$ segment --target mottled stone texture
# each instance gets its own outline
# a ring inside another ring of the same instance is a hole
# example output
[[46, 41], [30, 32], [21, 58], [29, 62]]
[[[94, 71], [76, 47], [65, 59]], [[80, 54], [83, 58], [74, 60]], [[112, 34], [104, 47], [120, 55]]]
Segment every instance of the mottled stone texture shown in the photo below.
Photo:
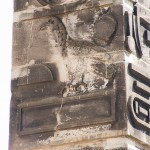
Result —
[[10, 112], [10, 136], [9, 149], [12, 150], [114, 150], [150, 150], [150, 68], [150, 13], [147, 7], [150, 3], [142, 1], [137, 2], [125, 0], [123, 4], [123, 0], [21, 0], [19, 1], [15, 0], [14, 7], [13, 42], [12, 65], [12, 85], [11, 83], [12, 94]]

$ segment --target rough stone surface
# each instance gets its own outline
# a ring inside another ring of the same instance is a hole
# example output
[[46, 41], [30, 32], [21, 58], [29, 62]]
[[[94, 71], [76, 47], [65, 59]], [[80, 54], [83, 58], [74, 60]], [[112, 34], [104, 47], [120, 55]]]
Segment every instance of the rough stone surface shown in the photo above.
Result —
[[12, 150], [76, 150], [150, 150], [150, 143], [150, 70], [150, 12], [148, 9], [149, 5], [148, 1], [120, 0], [26, 0], [14, 1], [13, 47], [12, 64], [12, 82], [11, 86], [12, 94], [10, 110], [10, 136], [9, 149]]

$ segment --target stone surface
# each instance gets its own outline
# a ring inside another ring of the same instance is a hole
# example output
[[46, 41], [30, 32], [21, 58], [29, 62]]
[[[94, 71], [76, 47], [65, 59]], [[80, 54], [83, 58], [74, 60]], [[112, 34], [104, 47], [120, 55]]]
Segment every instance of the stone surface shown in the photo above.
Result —
[[68, 98], [69, 99], [63, 98], [64, 99], [60, 98], [61, 99], [55, 98], [51, 99], [43, 100], [38, 103], [37, 102], [31, 103], [23, 103], [18, 106], [19, 116], [20, 116], [19, 120], [19, 134], [21, 135], [25, 135], [44, 132], [48, 131], [52, 131], [70, 128], [92, 125], [100, 123], [109, 122], [107, 123], [115, 121], [115, 95], [114, 91], [108, 91], [108, 95], [104, 94], [104, 92], [89, 94]]
[[147, 9], [149, 4], [146, 0], [137, 2], [133, 0], [96, 0], [23, 0], [19, 1], [15, 0], [14, 7], [13, 42], [12, 65], [12, 81], [11, 86], [12, 94], [10, 110], [10, 150], [61, 150], [150, 150], [150, 101], [150, 41], [149, 37], [150, 25], [150, 11]]

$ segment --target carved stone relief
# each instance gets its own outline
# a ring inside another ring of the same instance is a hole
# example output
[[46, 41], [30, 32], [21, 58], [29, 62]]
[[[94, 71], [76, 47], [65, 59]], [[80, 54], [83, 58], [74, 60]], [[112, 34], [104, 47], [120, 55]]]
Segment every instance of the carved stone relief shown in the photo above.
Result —
[[[149, 12], [147, 11], [137, 3], [134, 3], [133, 9], [133, 13], [130, 13], [126, 11], [124, 15], [125, 17], [125, 33], [126, 37], [125, 41], [127, 50], [131, 52], [136, 52], [136, 55], [141, 58], [142, 57], [149, 54], [146, 53], [148, 52], [144, 52], [150, 47], [149, 33], [150, 29], [149, 27], [150, 23], [149, 24], [150, 20], [149, 18], [144, 16], [144, 12], [146, 16], [146, 14], [149, 14]], [[144, 47], [146, 46], [147, 48]]]
[[[90, 126], [109, 126], [110, 129], [113, 123], [113, 130], [119, 128], [120, 130], [125, 127], [125, 118], [122, 111], [121, 113], [116, 112], [116, 107], [122, 110], [124, 110], [124, 102], [122, 101], [116, 106], [116, 101], [125, 97], [124, 82], [119, 83], [119, 80], [124, 78], [124, 67], [122, 62], [121, 62], [124, 56], [121, 51], [123, 51], [123, 30], [121, 17], [122, 7], [112, 8], [107, 6], [102, 8], [98, 7], [99, 8], [86, 9], [58, 15], [50, 15], [43, 17], [39, 17], [35, 19], [29, 19], [17, 22], [14, 23], [13, 64], [12, 82], [13, 108], [12, 117], [17, 119], [15, 122], [11, 122], [12, 130], [12, 135], [11, 142], [15, 143], [14, 147], [18, 147], [18, 143], [22, 142], [21, 148], [26, 147], [26, 137], [33, 136], [34, 141], [30, 142], [36, 146], [40, 143], [35, 143], [38, 139], [40, 135], [44, 135], [39, 139], [46, 139], [45, 135], [54, 134], [59, 130], [61, 132], [72, 130], [75, 128], [81, 129]], [[78, 137], [77, 135], [74, 139], [78, 141]], [[118, 86], [122, 90], [116, 90]]]
[[143, 132], [145, 133], [144, 136], [149, 136], [150, 132], [149, 120], [150, 116], [149, 110], [150, 108], [149, 104], [150, 94], [150, 72], [149, 68], [150, 62], [150, 58], [149, 51], [150, 53], [149, 36], [149, 31], [150, 20], [149, 16], [150, 16], [149, 10], [144, 7], [140, 3], [136, 2], [137, 3], [133, 3], [133, 9], [125, 9], [124, 17], [125, 19], [125, 25], [124, 23], [125, 31], [125, 44], [126, 50], [130, 53], [126, 53], [126, 60], [128, 65], [127, 70], [127, 92], [128, 98], [127, 102], [128, 106], [128, 111], [129, 122], [128, 122], [130, 134], [137, 138], [140, 134], [142, 136]]
[[[76, 12], [72, 14], [68, 15], [64, 18], [63, 17], [63, 21], [66, 25], [66, 28], [69, 36], [72, 40], [86, 42], [92, 43], [96, 45], [103, 46], [109, 45], [111, 41], [114, 37], [117, 29], [117, 22], [115, 18], [111, 12], [111, 8], [102, 8], [104, 9], [100, 9], [97, 11], [92, 11], [94, 10], [89, 11], [89, 10], [81, 12], [80, 14], [76, 13]], [[74, 19], [74, 20], [71, 19], [75, 18]], [[107, 33], [106, 31], [107, 28]]]
[[[15, 99], [16, 105], [12, 116], [17, 116], [17, 135], [21, 136], [33, 134], [35, 136], [41, 133], [44, 134], [48, 132], [52, 133], [61, 130], [77, 128], [100, 124], [112, 124], [116, 120], [115, 118], [116, 86], [123, 86], [124, 82], [118, 84], [119, 76], [124, 77], [122, 64], [114, 59], [124, 55], [112, 55], [111, 52], [116, 51], [115, 46], [121, 45], [121, 49], [122, 51], [122, 46], [121, 42], [123, 38], [115, 38], [118, 37], [122, 37], [122, 26], [118, 26], [118, 19], [121, 15], [116, 12], [121, 10], [121, 6], [116, 9], [108, 7], [102, 8], [87, 9], [77, 12], [71, 12], [67, 14], [49, 16], [31, 20], [26, 20], [14, 23], [14, 45], [13, 58], [12, 89], [13, 98]], [[124, 127], [122, 116], [119, 113], [119, 117], [120, 124], [115, 126]], [[118, 94], [118, 98], [124, 95], [124, 91]]]
[[150, 101], [149, 103], [150, 95], [150, 74], [147, 73], [141, 69], [140, 69], [132, 64], [129, 64], [128, 67], [130, 75], [134, 78], [134, 80], [132, 86], [133, 91], [131, 96], [129, 97], [128, 106], [132, 119], [133, 123], [134, 121], [134, 126], [148, 132], [149, 134], [150, 128], [150, 124], [149, 126], [150, 118]]
[[[72, 128], [82, 126], [86, 126], [90, 124], [95, 124], [99, 123], [110, 122], [115, 121], [115, 93], [112, 89], [111, 91], [107, 91], [109, 95], [105, 96], [104, 91], [97, 92], [92, 95], [88, 94], [89, 95], [81, 95], [81, 97], [76, 96], [67, 98], [58, 98], [54, 97], [50, 100], [48, 99], [44, 99], [37, 104], [36, 102], [24, 103], [18, 105], [18, 134], [21, 135], [26, 135], [44, 132], [59, 130], [70, 128]], [[62, 107], [60, 110], [60, 106]], [[99, 106], [98, 108], [96, 107]]]
[[[65, 53], [66, 48], [67, 34], [66, 29], [64, 25], [59, 18], [55, 17], [52, 17], [48, 20], [49, 21], [41, 25], [40, 30], [44, 30], [48, 33], [49, 37], [48, 38], [50, 45], [48, 46], [53, 47], [58, 47], [56, 48], [60, 50], [53, 50], [52, 49], [53, 53], [57, 53], [53, 55], [56, 55], [65, 56], [66, 54], [65, 55], [66, 51]], [[54, 61], [53, 59], [52, 61]], [[57, 61], [56, 59], [55, 61]]]
[[[62, 89], [62, 93], [63, 97], [74, 95], [79, 94], [77, 93], [82, 93], [96, 89], [102, 89], [106, 88], [108, 83], [110, 79], [106, 76], [105, 72], [104, 75], [100, 69], [103, 66], [105, 66], [104, 63], [100, 62], [95, 54], [100, 55], [91, 48], [101, 46], [98, 48], [103, 49], [103, 47], [108, 46], [114, 37], [117, 29], [117, 23], [115, 19], [111, 13], [111, 9], [109, 8], [107, 9], [101, 9], [95, 13], [96, 12], [87, 12], [85, 11], [79, 15], [75, 13], [68, 15], [62, 19], [56, 17], [52, 17], [46, 22], [41, 25], [40, 28], [41, 31], [46, 31], [49, 36], [48, 39], [51, 48], [50, 50], [52, 55], [51, 62], [55, 62], [57, 66], [61, 82], [66, 82], [66, 86]], [[108, 27], [109, 31], [105, 33], [105, 29], [103, 29]], [[87, 52], [86, 47], [82, 46], [85, 45], [89, 48], [88, 53]], [[87, 13], [90, 13], [86, 19]], [[74, 18], [74, 22], [72, 21], [72, 17]], [[75, 43], [74, 49], [73, 47], [73, 43]], [[88, 54], [84, 55], [86, 53]], [[79, 44], [79, 49], [78, 47]]]
[[54, 80], [54, 79], [53, 75], [51, 71], [46, 65], [42, 64], [35, 64], [33, 65], [32, 65], [28, 67], [23, 68], [18, 79], [17, 84], [18, 86], [22, 85], [33, 84], [45, 82], [50, 82]]
[[[133, 132], [139, 131], [139, 133], [145, 137], [140, 140], [149, 143], [145, 140], [149, 134], [150, 110], [149, 97], [150, 99], [150, 79], [148, 71], [144, 70], [144, 66], [149, 66], [144, 62], [143, 57], [148, 56], [149, 38], [149, 19], [143, 16], [143, 12], [139, 10], [139, 6], [134, 3], [134, 9], [129, 11], [124, 4], [118, 5], [111, 0], [65, 0], [33, 0], [29, 1], [25, 0], [21, 0], [17, 7], [16, 11], [21, 10], [20, 12], [14, 12], [22, 17], [19, 21], [15, 19], [14, 28], [13, 57], [12, 86], [12, 109], [11, 118], [17, 118], [11, 122], [11, 128], [12, 136], [11, 138], [13, 150], [17, 148], [24, 150], [29, 149], [28, 142], [35, 149], [46, 144], [48, 149], [58, 147], [70, 143], [85, 142], [102, 139], [106, 139], [112, 137], [124, 137], [129, 135], [134, 142], [133, 136], [129, 134], [128, 125], [132, 128]], [[133, 64], [140, 65], [136, 68]], [[127, 69], [126, 66], [132, 62]]]
[[[29, 9], [34, 9], [39, 8], [43, 6], [50, 7], [48, 6], [56, 7], [54, 6], [58, 7], [56, 6], [61, 7], [61, 5], [63, 9], [63, 6], [68, 5], [68, 4], [73, 7], [77, 7], [82, 4], [86, 3], [86, 5], [91, 5], [92, 3], [86, 0], [20, 0], [19, 2], [16, 0], [14, 2], [14, 7], [15, 11]], [[93, 2], [98, 4], [97, 0], [93, 0], [95, 1], [91, 0], [93, 1]]]
[[[18, 64], [28, 66], [21, 69], [21, 72], [19, 76], [18, 83], [17, 81], [18, 86], [30, 83], [32, 87], [33, 79], [37, 80], [36, 83], [40, 83], [45, 82], [42, 78], [43, 72], [40, 73], [38, 67], [40, 68], [46, 62], [55, 67], [53, 70], [49, 69], [50, 75], [48, 81], [54, 89], [55, 85], [57, 90], [55, 91], [55, 95], [60, 95], [64, 97], [85, 93], [95, 90], [110, 88], [114, 88], [115, 84], [115, 79], [118, 72], [115, 66], [110, 74], [108, 74], [110, 64], [105, 64], [105, 57], [112, 57], [106, 52], [105, 48], [108, 48], [108, 52], [112, 41], [114, 40], [118, 27], [115, 17], [112, 13], [111, 8], [101, 9], [91, 11], [87, 10], [83, 11], [79, 14], [75, 12], [61, 17], [49, 17], [38, 20], [28, 21], [17, 23], [15, 24], [16, 28], [16, 36], [14, 37], [14, 41], [21, 40], [16, 45], [14, 42], [14, 51], [13, 55], [15, 56], [13, 61], [14, 65]], [[33, 67], [36, 72], [35, 74], [40, 77], [36, 79], [32, 72]], [[56, 86], [66, 84], [60, 91]], [[109, 31], [105, 33], [103, 27], [109, 28]], [[25, 33], [26, 27], [30, 32], [29, 34]], [[71, 21], [71, 15], [75, 17], [74, 21]], [[49, 91], [53, 95], [53, 89]], [[25, 88], [25, 86], [20, 88], [21, 90]], [[20, 38], [21, 35], [24, 38]], [[33, 61], [36, 64], [32, 64]], [[30, 40], [27, 41], [28, 37]], [[101, 34], [102, 31], [103, 37]]]

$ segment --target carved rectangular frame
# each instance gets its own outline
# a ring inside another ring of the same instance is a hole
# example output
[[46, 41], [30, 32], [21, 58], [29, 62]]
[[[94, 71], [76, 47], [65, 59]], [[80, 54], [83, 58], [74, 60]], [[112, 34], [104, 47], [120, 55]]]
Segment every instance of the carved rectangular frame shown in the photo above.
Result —
[[[52, 109], [60, 109], [60, 107], [66, 107], [62, 105], [69, 105], [69, 107], [74, 105], [74, 103], [84, 104], [83, 105], [83, 109], [85, 109], [87, 105], [90, 106], [92, 102], [93, 103], [97, 103], [103, 104], [100, 106], [94, 104], [95, 109], [99, 109], [103, 107], [104, 107], [104, 105], [108, 105], [108, 108], [110, 108], [110, 110], [105, 110], [109, 112], [110, 112], [109, 115], [100, 114], [98, 115], [101, 115], [96, 118], [93, 116], [95, 115], [94, 113], [92, 118], [92, 116], [88, 118], [88, 114], [87, 117], [87, 119], [81, 118], [81, 120], [77, 120], [76, 118], [70, 122], [64, 122], [64, 125], [57, 125], [57, 128], [60, 130], [69, 129], [73, 128], [86, 126], [99, 124], [110, 123], [114, 121], [115, 121], [115, 90], [113, 89], [111, 90], [100, 90], [96, 92], [88, 93], [81, 95], [71, 97], [63, 98], [56, 98], [52, 97], [44, 99], [34, 102], [27, 102], [20, 104], [17, 106], [18, 112], [18, 134], [21, 135], [26, 135], [39, 133], [48, 132], [54, 132], [56, 129], [56, 124], [47, 124], [47, 125], [43, 127], [41, 126], [30, 128], [29, 129], [25, 127], [24, 128], [23, 117], [26, 117], [24, 113], [26, 111], [38, 110], [37, 111], [37, 115], [39, 114], [38, 109], [41, 109], [45, 111], [44, 107], [45, 108], [51, 113]], [[64, 109], [69, 116], [70, 113], [68, 109]], [[78, 113], [82, 112], [82, 110], [80, 110], [76, 113]], [[87, 111], [91, 110], [91, 108], [90, 107]], [[41, 121], [44, 122], [44, 121], [45, 120]], [[49, 110], [48, 108], [49, 106]]]

